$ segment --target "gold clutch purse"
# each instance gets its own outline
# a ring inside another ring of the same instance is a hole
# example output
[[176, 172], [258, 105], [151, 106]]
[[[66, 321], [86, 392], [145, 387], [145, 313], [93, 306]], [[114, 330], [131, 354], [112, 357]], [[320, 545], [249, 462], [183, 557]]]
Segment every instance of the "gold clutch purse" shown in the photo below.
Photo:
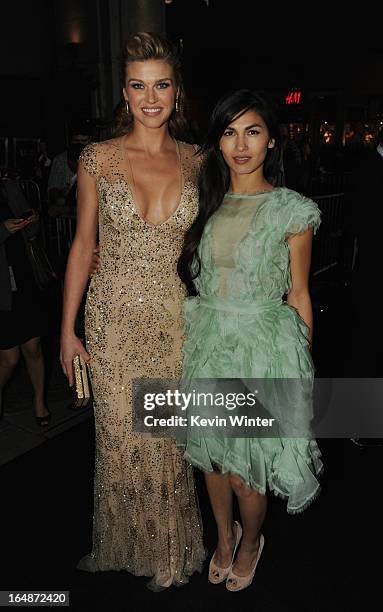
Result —
[[79, 356], [76, 356], [73, 360], [74, 384], [74, 405], [77, 407], [82, 407], [87, 405], [90, 399], [91, 395], [91, 391], [89, 375], [86, 362]]

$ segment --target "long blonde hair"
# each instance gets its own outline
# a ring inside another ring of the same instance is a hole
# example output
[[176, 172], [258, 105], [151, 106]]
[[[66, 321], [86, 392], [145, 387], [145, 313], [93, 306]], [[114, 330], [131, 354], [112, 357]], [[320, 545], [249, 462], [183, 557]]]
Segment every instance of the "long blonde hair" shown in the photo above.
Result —
[[[125, 83], [126, 69], [128, 64], [136, 61], [157, 60], [161, 60], [169, 64], [173, 68], [175, 79], [175, 84], [177, 91], [177, 103], [178, 111], [174, 109], [169, 120], [169, 132], [173, 137], [182, 139], [184, 135], [188, 132], [188, 123], [185, 117], [185, 94], [181, 70], [181, 64], [179, 54], [174, 44], [166, 38], [158, 34], [146, 32], [138, 32], [129, 38], [124, 47], [121, 67], [122, 71], [122, 83]], [[132, 130], [133, 124], [133, 116], [126, 111], [126, 104], [123, 100], [117, 110], [113, 125], [113, 135], [116, 136], [127, 134]]]

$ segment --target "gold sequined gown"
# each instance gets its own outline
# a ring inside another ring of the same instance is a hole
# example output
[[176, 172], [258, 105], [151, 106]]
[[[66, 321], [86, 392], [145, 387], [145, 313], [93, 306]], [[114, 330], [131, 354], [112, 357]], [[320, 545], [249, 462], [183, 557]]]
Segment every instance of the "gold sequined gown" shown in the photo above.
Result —
[[78, 567], [89, 571], [108, 570], [126, 570], [136, 575], [152, 576], [149, 587], [153, 589], [186, 582], [193, 571], [200, 571], [205, 555], [202, 539], [202, 527], [192, 468], [183, 458], [183, 453], [171, 439], [145, 437], [132, 431], [131, 379], [136, 378], [178, 378], [181, 373], [183, 335], [182, 331], [181, 308], [185, 293], [177, 274], [176, 265], [182, 246], [184, 234], [194, 219], [198, 205], [197, 176], [198, 166], [192, 146], [179, 142], [178, 147], [183, 179], [183, 186], [178, 207], [168, 220], [156, 226], [148, 224], [138, 213], [129, 184], [126, 161], [120, 138], [101, 143], [87, 145], [79, 159], [87, 172], [96, 178], [99, 204], [99, 239], [102, 270], [92, 278], [87, 296], [86, 313], [87, 349], [91, 356], [91, 374], [94, 398], [96, 437], [96, 454], [94, 492], [93, 547], [91, 553], [81, 560]]

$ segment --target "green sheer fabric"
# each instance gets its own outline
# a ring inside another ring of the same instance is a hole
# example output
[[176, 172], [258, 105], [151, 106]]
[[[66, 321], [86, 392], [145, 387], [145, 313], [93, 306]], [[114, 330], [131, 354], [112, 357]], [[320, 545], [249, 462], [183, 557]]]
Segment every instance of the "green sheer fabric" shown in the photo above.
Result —
[[[316, 231], [320, 223], [320, 211], [314, 202], [287, 188], [278, 188], [250, 196], [226, 195], [223, 204], [207, 223], [199, 248], [201, 272], [196, 280], [199, 296], [186, 299], [184, 307], [185, 333], [183, 375], [184, 381], [209, 378], [220, 379], [258, 379], [293, 380], [303, 383], [291, 385], [292, 392], [285, 395], [282, 409], [270, 396], [266, 402], [269, 413], [279, 415], [284, 435], [272, 438], [225, 437], [217, 428], [214, 434], [189, 428], [185, 451], [186, 458], [204, 471], [220, 470], [238, 475], [250, 486], [264, 494], [268, 488], [287, 500], [287, 512], [294, 513], [302, 511], [317, 495], [320, 487], [317, 477], [323, 468], [317, 443], [309, 434], [309, 423], [312, 416], [312, 399], [306, 388], [312, 388], [314, 369], [307, 339], [308, 328], [295, 310], [282, 300], [291, 287], [289, 236], [306, 231], [310, 226]], [[295, 429], [308, 432], [303, 438], [288, 434]]]

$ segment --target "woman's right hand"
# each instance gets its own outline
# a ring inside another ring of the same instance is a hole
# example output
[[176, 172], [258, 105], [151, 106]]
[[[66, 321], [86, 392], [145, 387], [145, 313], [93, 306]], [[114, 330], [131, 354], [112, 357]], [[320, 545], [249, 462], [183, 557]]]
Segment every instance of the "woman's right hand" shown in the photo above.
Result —
[[92, 258], [89, 269], [89, 276], [91, 277], [96, 273], [100, 271], [101, 265], [101, 259], [99, 255], [99, 253], [100, 249], [98, 245], [94, 250], [92, 256]]
[[13, 234], [22, 229], [26, 226], [30, 224], [30, 220], [28, 219], [16, 219], [12, 218], [4, 221], [4, 224], [7, 230], [12, 234]]
[[74, 382], [73, 369], [73, 359], [78, 355], [82, 357], [86, 363], [90, 361], [90, 355], [88, 354], [79, 338], [74, 334], [69, 335], [62, 335], [61, 339], [60, 362], [64, 373], [68, 380], [70, 386], [72, 387]]

